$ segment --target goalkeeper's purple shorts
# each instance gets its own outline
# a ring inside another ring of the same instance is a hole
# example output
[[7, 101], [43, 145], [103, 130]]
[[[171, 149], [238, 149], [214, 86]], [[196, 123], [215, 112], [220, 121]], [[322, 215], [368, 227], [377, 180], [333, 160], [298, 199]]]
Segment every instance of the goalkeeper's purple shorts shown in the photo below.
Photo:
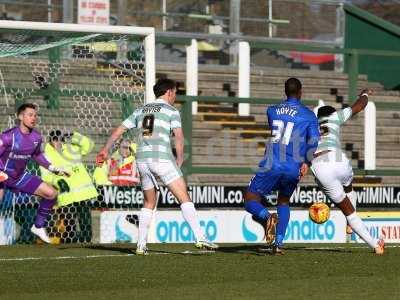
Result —
[[33, 195], [34, 193], [43, 181], [38, 177], [30, 174], [31, 173], [25, 172], [20, 176], [21, 177], [15, 178], [9, 177], [8, 179], [1, 183], [0, 184], [0, 189], [7, 188], [14, 192], [20, 192], [27, 193]]

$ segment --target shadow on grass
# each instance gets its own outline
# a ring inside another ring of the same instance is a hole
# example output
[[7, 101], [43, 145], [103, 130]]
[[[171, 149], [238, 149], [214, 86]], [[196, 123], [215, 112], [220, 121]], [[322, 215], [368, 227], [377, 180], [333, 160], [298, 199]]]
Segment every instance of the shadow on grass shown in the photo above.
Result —
[[135, 249], [137, 248], [132, 245], [131, 247], [129, 244], [118, 244], [114, 245], [108, 244], [86, 244], [76, 245], [70, 244], [72, 245], [66, 245], [58, 246], [59, 251], [60, 250], [70, 250], [74, 249], [78, 250], [87, 249], [93, 250], [112, 251], [127, 254], [132, 254]]
[[352, 252], [350, 248], [329, 247], [319, 246], [321, 247], [305, 246], [295, 246], [289, 247], [291, 246], [287, 247], [284, 247], [285, 250], [294, 251], [298, 251], [317, 252], [327, 252], [344, 253], [348, 253]]
[[[190, 246], [186, 248], [184, 246], [180, 249], [162, 249], [164, 245], [160, 244], [161, 245], [153, 245], [149, 247], [149, 254], [159, 254], [182, 255], [191, 255], [196, 256], [217, 253], [246, 254], [249, 255], [273, 255], [271, 247], [265, 244], [253, 244], [231, 245], [226, 245], [222, 244], [217, 251], [205, 250], [191, 248]], [[126, 254], [134, 254], [136, 247], [132, 244], [86, 244], [76, 245], [71, 244], [69, 245], [58, 246], [58, 250], [85, 249], [116, 252]], [[286, 253], [294, 251], [299, 252], [305, 252], [348, 253], [352, 252], [350, 248], [340, 247], [310, 246], [285, 246], [283, 249]]]
[[[234, 253], [257, 254], [255, 255], [268, 254], [273, 255], [271, 246], [264, 244], [254, 244], [250, 245], [223, 246], [218, 249], [219, 252], [230, 253]], [[286, 251], [292, 252], [290, 251], [317, 252], [327, 252], [346, 253], [350, 253], [351, 249], [346, 248], [342, 248], [336, 247], [338, 248], [330, 247], [332, 248], [321, 246], [317, 247], [309, 246], [284, 246], [283, 249], [286, 253]]]
[[[116, 252], [124, 254], [135, 254], [136, 246], [132, 244], [103, 244], [81, 245], [72, 245], [68, 245], [58, 246], [58, 250], [72, 250], [70, 249], [80, 250], [85, 249]], [[187, 249], [171, 250], [164, 250], [159, 249], [159, 245], [156, 246], [152, 245], [148, 251], [150, 255], [155, 254], [163, 255], [161, 254], [182, 255], [202, 255], [215, 253], [215, 251], [200, 250], [191, 248]]]
[[268, 245], [254, 244], [250, 244], [252, 245], [246, 244], [242, 244], [244, 245], [221, 246], [218, 250], [218, 252], [229, 253], [237, 253], [256, 254], [265, 253], [269, 251], [271, 251], [271, 247], [266, 246]]

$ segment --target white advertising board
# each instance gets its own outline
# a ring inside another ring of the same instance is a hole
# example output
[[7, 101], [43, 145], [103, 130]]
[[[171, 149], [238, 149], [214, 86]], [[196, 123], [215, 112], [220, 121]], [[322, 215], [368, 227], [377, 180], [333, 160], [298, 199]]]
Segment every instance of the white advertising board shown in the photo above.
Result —
[[[385, 243], [400, 243], [400, 212], [359, 212], [358, 214], [362, 219], [368, 230], [373, 237], [377, 239], [382, 238], [385, 240]], [[351, 241], [363, 243], [364, 241], [359, 238], [354, 232], [351, 237]]]
[[104, 243], [127, 242], [136, 243], [138, 235], [138, 222], [132, 222], [132, 220], [138, 220], [139, 211], [106, 211], [101, 213], [100, 220], [100, 243]]
[[10, 245], [15, 244], [19, 237], [21, 229], [19, 225], [15, 222], [14, 217], [15, 216], [0, 216], [0, 245]]
[[[214, 210], [210, 211], [198, 211], [201, 227], [211, 241], [221, 243], [260, 243], [263, 241], [264, 231], [260, 225], [252, 220], [251, 215], [244, 211], [238, 210]], [[346, 242], [346, 236], [345, 231], [346, 221], [342, 213], [338, 211], [331, 211], [331, 217], [325, 224], [318, 225], [309, 220], [308, 215], [308, 211], [292, 211], [290, 220], [285, 237], [285, 242], [292, 243], [342, 243]], [[180, 211], [158, 211], [155, 216], [154, 224], [151, 228], [149, 234], [152, 242], [161, 243], [190, 243], [195, 241], [194, 236], [187, 222], [184, 220]], [[137, 242], [137, 224], [136, 222], [139, 211], [106, 211], [101, 214], [101, 218], [100, 243], [126, 242]]]

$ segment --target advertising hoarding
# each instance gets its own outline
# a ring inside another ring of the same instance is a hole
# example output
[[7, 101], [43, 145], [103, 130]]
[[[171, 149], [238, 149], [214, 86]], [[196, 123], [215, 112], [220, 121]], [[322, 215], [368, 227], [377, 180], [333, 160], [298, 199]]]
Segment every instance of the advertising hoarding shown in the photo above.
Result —
[[[188, 192], [197, 208], [242, 208], [244, 194], [246, 190], [246, 186], [211, 186], [189, 185]], [[99, 197], [93, 203], [94, 206], [114, 208], [137, 208], [142, 206], [143, 202], [143, 193], [139, 187], [134, 187], [126, 188], [114, 186], [106, 186], [102, 187], [98, 187]], [[400, 187], [386, 186], [381, 187], [358, 187], [354, 188], [357, 201], [357, 207], [370, 208], [378, 207], [381, 208], [400, 208]], [[294, 192], [290, 200], [290, 207], [301, 207], [308, 208], [313, 202], [324, 202], [334, 206], [317, 186], [300, 186]], [[166, 187], [160, 187], [160, 191], [158, 201], [158, 208], [179, 208], [179, 203], [172, 194]], [[267, 206], [272, 206], [276, 205], [276, 194], [271, 195], [263, 200]]]
[[[385, 243], [400, 243], [400, 212], [359, 212], [358, 214], [362, 219], [368, 230], [373, 237], [377, 239], [382, 238], [385, 240]], [[351, 236], [351, 241], [362, 243], [365, 243], [354, 232]]]
[[[198, 212], [201, 227], [206, 234], [209, 240], [218, 243], [262, 243], [264, 236], [264, 230], [262, 226], [252, 220], [251, 215], [243, 210], [213, 210]], [[342, 213], [338, 211], [331, 211], [331, 217], [326, 223], [318, 225], [312, 222], [308, 216], [308, 211], [291, 211], [291, 219], [288, 226], [285, 238], [285, 242], [292, 243], [342, 243], [346, 242], [346, 236], [345, 231], [346, 221]], [[171, 211], [157, 211], [154, 220], [154, 225], [151, 226], [149, 234], [152, 242], [161, 243], [190, 243], [195, 241], [195, 237], [188, 224], [184, 219], [180, 211], [175, 210]], [[137, 223], [139, 211], [107, 211], [101, 213], [101, 218], [100, 243], [126, 242], [137, 242]]]

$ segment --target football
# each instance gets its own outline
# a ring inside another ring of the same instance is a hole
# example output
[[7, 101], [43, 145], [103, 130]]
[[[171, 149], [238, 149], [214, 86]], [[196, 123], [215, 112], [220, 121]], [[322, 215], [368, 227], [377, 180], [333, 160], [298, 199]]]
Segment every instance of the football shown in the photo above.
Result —
[[311, 220], [315, 223], [320, 224], [324, 223], [329, 219], [330, 213], [330, 209], [327, 204], [323, 203], [315, 203], [311, 205], [309, 209], [309, 216]]

